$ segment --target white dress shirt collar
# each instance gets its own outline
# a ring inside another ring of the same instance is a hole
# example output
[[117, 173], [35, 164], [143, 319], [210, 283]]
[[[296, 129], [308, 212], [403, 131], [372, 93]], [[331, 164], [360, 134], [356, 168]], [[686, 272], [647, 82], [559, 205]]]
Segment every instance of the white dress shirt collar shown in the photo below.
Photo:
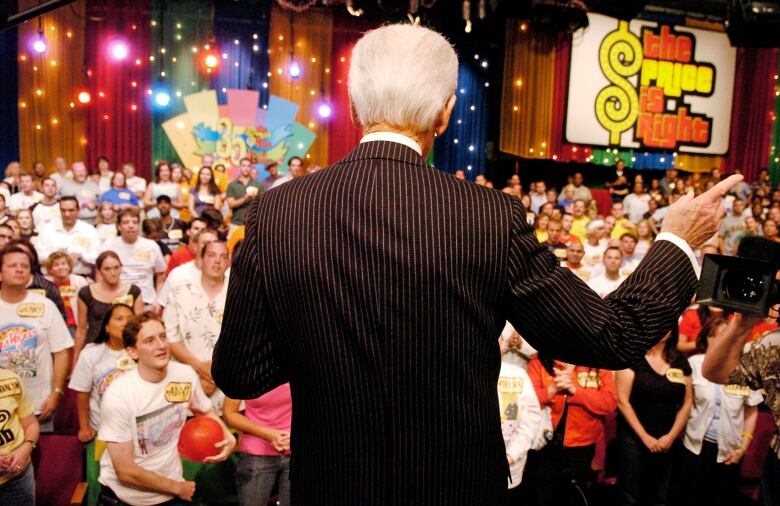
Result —
[[360, 141], [360, 143], [376, 141], [388, 141], [402, 144], [412, 149], [422, 156], [422, 150], [419, 144], [411, 138], [401, 134], [393, 132], [375, 132], [364, 135]]

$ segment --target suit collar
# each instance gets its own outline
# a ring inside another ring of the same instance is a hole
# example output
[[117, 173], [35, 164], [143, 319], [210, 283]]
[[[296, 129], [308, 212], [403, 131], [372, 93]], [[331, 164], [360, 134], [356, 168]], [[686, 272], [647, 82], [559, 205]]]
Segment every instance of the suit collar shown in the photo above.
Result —
[[348, 163], [361, 160], [376, 159], [383, 159], [392, 160], [412, 165], [426, 166], [425, 162], [420, 155], [413, 149], [403, 144], [395, 142], [383, 140], [373, 141], [361, 142], [347, 155], [336, 163]]

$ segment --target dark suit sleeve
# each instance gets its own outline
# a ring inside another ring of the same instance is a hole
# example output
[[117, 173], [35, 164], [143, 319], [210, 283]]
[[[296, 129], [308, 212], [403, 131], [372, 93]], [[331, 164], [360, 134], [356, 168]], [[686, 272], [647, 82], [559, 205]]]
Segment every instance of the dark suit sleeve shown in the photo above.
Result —
[[278, 335], [269, 315], [267, 298], [264, 292], [264, 282], [258, 250], [257, 203], [250, 207], [246, 221], [246, 235], [236, 259], [232, 265], [223, 321], [220, 336], [215, 346], [212, 367], [212, 375], [217, 386], [229, 397], [239, 399], [255, 398], [288, 381], [275, 342]]
[[619, 289], [603, 300], [581, 280], [567, 269], [560, 267], [555, 257], [539, 244], [525, 218], [525, 212], [517, 199], [513, 199], [505, 301], [506, 316], [525, 339], [540, 352], [573, 364], [611, 369], [623, 369], [635, 363], [670, 330], [691, 299], [698, 282], [689, 258], [680, 248], [668, 241], [655, 242], [635, 272], [624, 281]]

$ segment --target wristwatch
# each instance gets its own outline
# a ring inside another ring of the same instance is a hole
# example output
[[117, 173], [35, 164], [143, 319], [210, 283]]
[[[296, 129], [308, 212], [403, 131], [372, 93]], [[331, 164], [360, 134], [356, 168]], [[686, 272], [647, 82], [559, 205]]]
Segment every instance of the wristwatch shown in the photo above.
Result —
[[56, 393], [60, 395], [62, 395], [65, 393], [63, 389], [59, 387], [56, 387], [52, 390]]

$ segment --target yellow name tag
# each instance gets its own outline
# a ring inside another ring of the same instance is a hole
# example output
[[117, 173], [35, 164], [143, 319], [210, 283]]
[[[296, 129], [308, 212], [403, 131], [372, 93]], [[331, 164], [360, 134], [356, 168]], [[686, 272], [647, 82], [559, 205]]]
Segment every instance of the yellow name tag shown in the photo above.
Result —
[[44, 304], [40, 303], [21, 303], [17, 308], [17, 315], [23, 317], [42, 317], [45, 311]]
[[183, 231], [180, 229], [173, 229], [175, 230], [170, 230], [168, 233], [168, 238], [172, 240], [181, 240], [183, 237]]
[[77, 291], [75, 287], [70, 285], [64, 285], [66, 286], [61, 286], [59, 290], [60, 294], [63, 299], [67, 298], [71, 298], [75, 296], [77, 293]]
[[733, 384], [725, 385], [724, 384], [723, 388], [726, 393], [730, 395], [742, 397], [747, 397], [750, 395], [750, 391], [749, 387], [741, 385]]
[[208, 204], [214, 204], [215, 200], [214, 196], [210, 195], [199, 195], [201, 201]]
[[39, 295], [42, 297], [46, 297], [46, 293], [45, 289], [41, 288], [32, 288], [27, 290], [29, 291], [27, 292], [34, 294]]
[[140, 262], [149, 262], [151, 259], [151, 253], [148, 251], [136, 251], [134, 254], [134, 260]]
[[597, 389], [601, 386], [599, 374], [595, 371], [590, 371], [588, 372], [581, 372], [577, 374], [577, 381], [579, 385], [583, 388], [592, 388]]
[[117, 369], [124, 372], [130, 370], [134, 368], [136, 364], [132, 358], [128, 356], [123, 356], [117, 360]]
[[9, 378], [0, 382], [0, 398], [5, 397], [21, 394], [21, 388], [19, 379], [15, 378]]
[[113, 305], [122, 304], [129, 306], [132, 308], [133, 306], [133, 298], [131, 294], [126, 294], [128, 295], [119, 296], [113, 299], [112, 303]]
[[666, 376], [667, 380], [673, 383], [685, 384], [685, 377], [682, 370], [678, 368], [669, 368], [666, 372], [665, 376]]
[[73, 244], [82, 248], [87, 248], [89, 245], [89, 240], [87, 237], [83, 236], [75, 236], [72, 238]]
[[188, 402], [190, 399], [192, 391], [192, 387], [191, 383], [185, 382], [171, 382], [166, 386], [165, 393], [165, 399], [169, 402], [177, 403]]
[[522, 393], [524, 385], [523, 384], [523, 380], [520, 378], [503, 377], [499, 377], [498, 386], [498, 390], [503, 393], [509, 393], [518, 394]]
[[130, 200], [130, 194], [125, 192], [123, 192], [119, 194], [119, 198], [123, 200]]
[[85, 198], [92, 198], [94, 194], [92, 191], [84, 189], [83, 191], [82, 189], [81, 195]]

